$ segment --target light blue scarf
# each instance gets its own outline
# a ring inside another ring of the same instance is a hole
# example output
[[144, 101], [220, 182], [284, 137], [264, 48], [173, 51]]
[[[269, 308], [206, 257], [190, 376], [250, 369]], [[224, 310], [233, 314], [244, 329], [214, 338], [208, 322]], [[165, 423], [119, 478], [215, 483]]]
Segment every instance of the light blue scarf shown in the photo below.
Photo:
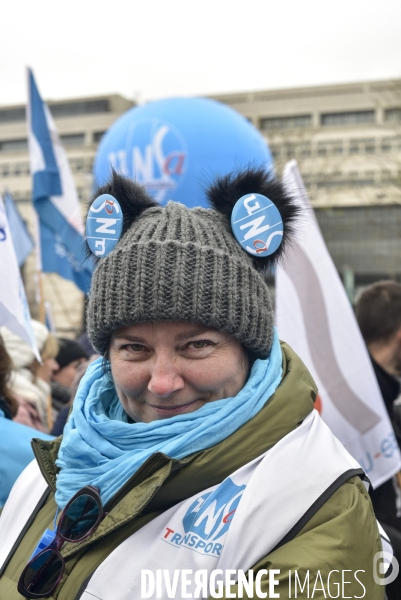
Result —
[[56, 464], [61, 470], [57, 477], [56, 503], [62, 509], [71, 497], [85, 485], [93, 485], [100, 489], [103, 506], [112, 497], [152, 454], [160, 452], [175, 459], [181, 459], [191, 454], [213, 446], [229, 436], [257, 414], [279, 385], [282, 375], [282, 354], [276, 330], [271, 353], [268, 359], [254, 361], [247, 384], [235, 397], [209, 402], [196, 411], [146, 423], [130, 423], [119, 401], [114, 385], [104, 373], [101, 358], [90, 365], [80, 385], [75, 399], [71, 416], [66, 425]]

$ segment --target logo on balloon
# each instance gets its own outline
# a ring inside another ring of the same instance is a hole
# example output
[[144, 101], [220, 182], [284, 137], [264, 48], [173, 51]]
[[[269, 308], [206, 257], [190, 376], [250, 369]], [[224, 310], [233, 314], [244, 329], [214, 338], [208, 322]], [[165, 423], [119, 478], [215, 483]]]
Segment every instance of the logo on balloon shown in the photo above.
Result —
[[131, 148], [128, 152], [124, 150], [117, 151], [109, 154], [109, 160], [115, 170], [131, 177], [144, 186], [149, 193], [161, 204], [170, 199], [168, 195], [180, 186], [188, 168], [188, 152], [184, 138], [174, 126], [158, 118], [144, 120], [136, 123], [129, 130], [126, 141], [126, 148]]

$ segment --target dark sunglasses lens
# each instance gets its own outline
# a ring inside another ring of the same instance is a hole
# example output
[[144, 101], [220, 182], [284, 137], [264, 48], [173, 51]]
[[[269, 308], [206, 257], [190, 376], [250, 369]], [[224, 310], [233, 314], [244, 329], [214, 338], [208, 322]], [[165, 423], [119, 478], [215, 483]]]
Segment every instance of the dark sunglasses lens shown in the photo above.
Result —
[[87, 494], [83, 494], [75, 499], [66, 509], [58, 525], [58, 529], [64, 538], [72, 541], [76, 541], [85, 537], [95, 525], [100, 515], [100, 507], [94, 498]]
[[57, 553], [52, 550], [46, 550], [36, 557], [27, 568], [23, 577], [23, 583], [25, 588], [29, 593], [39, 597], [45, 596], [51, 592], [57, 584], [63, 568], [63, 563], [61, 558]]

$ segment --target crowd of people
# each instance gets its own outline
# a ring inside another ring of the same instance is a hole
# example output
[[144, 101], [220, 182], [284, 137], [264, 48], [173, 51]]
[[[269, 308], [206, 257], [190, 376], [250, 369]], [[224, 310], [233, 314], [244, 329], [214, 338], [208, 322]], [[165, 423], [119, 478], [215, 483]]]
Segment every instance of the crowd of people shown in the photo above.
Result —
[[97, 355], [92, 351], [92, 358], [79, 342], [71, 339], [54, 337], [44, 324], [32, 319], [31, 323], [41, 361], [36, 358], [32, 347], [6, 327], [0, 327], [0, 406], [2, 459], [0, 469], [0, 508], [3, 506], [11, 488], [20, 473], [34, 457], [31, 446], [31, 440], [35, 437], [49, 440], [62, 434], [78, 384], [89, 364]]
[[[269, 570], [274, 568], [281, 598], [295, 597], [291, 571], [337, 582], [344, 570], [360, 574], [347, 582], [345, 597], [384, 598], [384, 589], [372, 577], [374, 557], [382, 546], [363, 471], [313, 411], [317, 390], [309, 372], [291, 348], [278, 340], [265, 273], [290, 242], [298, 214], [293, 199], [280, 183], [258, 168], [250, 170], [218, 179], [208, 192], [212, 209], [191, 208], [172, 202], [160, 207], [135, 182], [114, 173], [110, 181], [93, 196], [107, 194], [117, 200], [124, 215], [124, 230], [114, 249], [96, 263], [88, 305], [88, 337], [94, 349], [88, 351], [75, 340], [55, 338], [41, 322], [32, 322], [41, 362], [36, 359], [32, 348], [3, 326], [0, 330], [0, 425], [9, 435], [2, 451], [0, 504], [5, 504], [0, 520], [0, 599], [40, 598], [116, 600], [141, 597], [141, 571], [186, 569], [210, 573], [217, 569], [261, 573], [259, 583], [264, 594], [271, 591]], [[401, 284], [383, 281], [365, 290], [355, 310], [396, 433], [401, 432], [397, 415], [401, 368]], [[238, 201], [252, 215], [258, 208], [255, 194], [274, 201], [284, 225], [284, 244], [272, 255], [247, 254], [231, 230], [231, 214]], [[396, 549], [401, 539], [401, 494], [397, 478], [372, 492], [373, 505]], [[401, 598], [397, 581], [388, 591], [390, 599]], [[327, 590], [319, 585], [312, 597], [327, 598]], [[238, 593], [238, 581], [231, 586], [231, 592]]]

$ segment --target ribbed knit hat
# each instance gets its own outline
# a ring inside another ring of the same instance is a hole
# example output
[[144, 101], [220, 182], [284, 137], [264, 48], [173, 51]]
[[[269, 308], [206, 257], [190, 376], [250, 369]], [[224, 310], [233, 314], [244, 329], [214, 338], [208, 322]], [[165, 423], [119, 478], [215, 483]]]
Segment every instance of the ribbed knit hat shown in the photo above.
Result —
[[[88, 335], [93, 346], [102, 354], [106, 353], [112, 333], [120, 327], [150, 321], [185, 321], [215, 328], [232, 335], [258, 357], [267, 357], [271, 348], [273, 333], [273, 311], [265, 276], [267, 268], [276, 261], [286, 243], [297, 208], [282, 186], [262, 169], [249, 169], [242, 173], [221, 178], [206, 192], [214, 209], [188, 208], [181, 203], [170, 202], [163, 208], [148, 196], [143, 188], [129, 179], [113, 173], [110, 183], [96, 191], [94, 199], [101, 194], [111, 194], [119, 201], [124, 217], [124, 227], [122, 237], [110, 254], [99, 260], [93, 276], [87, 315]], [[273, 256], [265, 258], [255, 258], [245, 252], [233, 236], [230, 224], [231, 211], [237, 200], [247, 193], [262, 193], [276, 204], [284, 223], [283, 243]]]

